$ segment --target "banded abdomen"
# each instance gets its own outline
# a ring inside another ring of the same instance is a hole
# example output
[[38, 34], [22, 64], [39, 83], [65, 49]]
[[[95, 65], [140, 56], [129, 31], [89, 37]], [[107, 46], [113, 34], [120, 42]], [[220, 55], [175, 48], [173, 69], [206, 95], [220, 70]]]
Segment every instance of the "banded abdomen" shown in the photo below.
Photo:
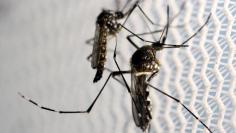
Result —
[[91, 65], [93, 69], [97, 69], [97, 71], [95, 76], [93, 82], [96, 82], [101, 79], [103, 72], [104, 68], [104, 64], [106, 60], [106, 51], [107, 53], [106, 49], [107, 41], [107, 32], [105, 28], [101, 27], [98, 24], [96, 27], [95, 35], [94, 46], [93, 44], [92, 58]]

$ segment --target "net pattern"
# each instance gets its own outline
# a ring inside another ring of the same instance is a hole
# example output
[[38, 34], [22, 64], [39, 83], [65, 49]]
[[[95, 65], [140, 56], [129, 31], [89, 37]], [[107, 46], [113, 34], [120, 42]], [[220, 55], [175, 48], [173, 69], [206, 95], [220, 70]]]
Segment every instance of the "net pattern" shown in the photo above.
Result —
[[[236, 88], [235, 84], [236, 80], [235, 65], [236, 54], [235, 41], [235, 17], [235, 1], [196, 1], [188, 1], [184, 10], [178, 17], [179, 21], [176, 24], [186, 22], [184, 28], [171, 28], [168, 40], [167, 41], [173, 44], [179, 44], [185, 40], [196, 31], [196, 29], [204, 23], [208, 14], [212, 11], [212, 16], [206, 27], [196, 36], [188, 42], [189, 48], [178, 50], [164, 50], [160, 53], [159, 57], [162, 64], [161, 71], [153, 83], [161, 89], [181, 100], [186, 105], [202, 120], [208, 125], [213, 132], [220, 133], [236, 133], [236, 111], [235, 107], [236, 101], [236, 96], [235, 92]], [[204, 132], [206, 131], [201, 124], [190, 115], [187, 111], [170, 99], [160, 94], [153, 96], [153, 101], [155, 101], [155, 113], [153, 123], [154, 127], [153, 132]], [[165, 20], [166, 16], [162, 14], [165, 9], [160, 6], [159, 8], [153, 8], [163, 4], [159, 1], [155, 1], [150, 7], [147, 3], [145, 9], [153, 9], [151, 14], [161, 20]], [[176, 3], [173, 1], [169, 1], [171, 14], [175, 14], [179, 11], [180, 3]]]

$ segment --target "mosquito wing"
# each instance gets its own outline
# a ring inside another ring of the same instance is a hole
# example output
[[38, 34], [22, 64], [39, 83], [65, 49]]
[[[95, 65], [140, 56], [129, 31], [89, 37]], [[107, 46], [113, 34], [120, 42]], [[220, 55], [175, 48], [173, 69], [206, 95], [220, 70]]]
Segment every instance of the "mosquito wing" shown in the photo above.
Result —
[[100, 39], [101, 27], [98, 25], [96, 25], [96, 27], [94, 41], [92, 55], [92, 59], [91, 64], [92, 68], [95, 68], [93, 69], [97, 68], [98, 64], [100, 51], [99, 48], [99, 39], [100, 41], [99, 37]]
[[139, 119], [139, 110], [138, 112], [137, 108], [140, 108], [140, 104], [138, 99], [138, 95], [135, 88], [136, 86], [136, 79], [134, 74], [132, 72], [131, 75], [131, 94], [134, 100], [132, 102], [132, 112], [133, 116], [136, 126], [140, 127], [139, 126], [141, 125]]
[[145, 82], [147, 78], [147, 75], [142, 75], [136, 76], [135, 73], [132, 73], [131, 76], [131, 93], [133, 97], [134, 101], [132, 101], [132, 112], [133, 116], [136, 126], [140, 127], [144, 132], [148, 127], [151, 119], [150, 106], [150, 102], [148, 99], [149, 93], [146, 82]]

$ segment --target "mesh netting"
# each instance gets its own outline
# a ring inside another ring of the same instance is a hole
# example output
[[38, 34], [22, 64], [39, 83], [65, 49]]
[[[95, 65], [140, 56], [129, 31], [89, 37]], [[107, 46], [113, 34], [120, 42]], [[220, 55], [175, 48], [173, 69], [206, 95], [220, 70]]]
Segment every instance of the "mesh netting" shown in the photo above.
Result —
[[[236, 121], [235, 116], [235, 67], [234, 63], [235, 57], [235, 44], [234, 35], [235, 9], [236, 3], [232, 1], [186, 1], [186, 7], [178, 17], [176, 24], [185, 24], [184, 28], [171, 28], [168, 40], [167, 41], [172, 44], [179, 44], [185, 40], [195, 32], [197, 28], [201, 26], [205, 21], [209, 13], [212, 12], [212, 17], [206, 27], [188, 43], [189, 48], [176, 50], [163, 50], [160, 54], [160, 60], [162, 64], [161, 72], [153, 83], [164, 91], [165, 91], [179, 99], [186, 105], [206, 123], [210, 127], [212, 131], [221, 133], [224, 132], [236, 132], [235, 123]], [[157, 95], [153, 96], [154, 103], [159, 104], [155, 108], [154, 118], [153, 123], [154, 127], [153, 132], [204, 132], [206, 131], [201, 124], [192, 117], [187, 111], [170, 99], [161, 95]], [[155, 1], [152, 5], [144, 4], [146, 5], [145, 9], [151, 9], [151, 15], [161, 20], [166, 17], [163, 12], [166, 10], [164, 4], [159, 1]], [[178, 12], [181, 3], [175, 3], [175, 1], [169, 1], [172, 16]], [[157, 4], [159, 8], [155, 8]]]

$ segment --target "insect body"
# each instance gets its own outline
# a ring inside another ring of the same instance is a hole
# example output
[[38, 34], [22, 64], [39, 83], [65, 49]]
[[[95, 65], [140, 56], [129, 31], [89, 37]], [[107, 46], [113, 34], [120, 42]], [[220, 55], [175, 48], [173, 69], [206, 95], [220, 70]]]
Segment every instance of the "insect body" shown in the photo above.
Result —
[[[135, 51], [131, 58], [130, 64], [131, 66], [131, 70], [129, 71], [121, 71], [115, 59], [115, 61], [118, 69], [121, 72], [115, 75], [121, 75], [125, 84], [126, 87], [129, 88], [123, 74], [127, 74], [127, 72], [130, 72], [131, 76], [131, 86], [130, 91], [131, 89], [132, 103], [132, 110], [133, 116], [136, 126], [140, 127], [144, 132], [147, 132], [148, 127], [150, 127], [150, 122], [152, 118], [151, 111], [151, 103], [149, 99], [149, 87], [150, 87], [170, 98], [177, 102], [181, 105], [210, 132], [212, 133], [212, 132], [208, 126], [203, 122], [189, 109], [179, 100], [176, 98], [162, 91], [156, 87], [153, 86], [149, 83], [152, 78], [158, 73], [160, 68], [160, 64], [157, 58], [156, 57], [156, 52], [166, 48], [175, 48], [186, 47], [189, 45], [183, 45], [186, 43], [198, 33], [199, 33], [202, 28], [207, 24], [210, 18], [211, 14], [208, 17], [205, 23], [190, 37], [182, 43], [180, 45], [166, 44], [165, 41], [167, 37], [169, 22], [169, 6], [167, 9], [167, 24], [162, 33], [159, 41], [154, 42], [150, 45], [146, 45], [139, 48]], [[132, 35], [128, 36], [128, 40], [132, 44], [134, 44], [130, 37], [136, 36], [138, 36], [133, 33], [135, 35]], [[146, 40], [142, 39], [140, 39], [146, 42], [148, 42]], [[121, 83], [122, 82], [117, 79], [115, 80], [117, 80]]]
[[[159, 66], [160, 66], [159, 62], [156, 58], [156, 50], [150, 46], [146, 45], [148, 46], [144, 46], [136, 51], [133, 55], [131, 59], [131, 94], [133, 95], [134, 101], [133, 103], [132, 101], [132, 111], [134, 120], [136, 125], [142, 129], [144, 131], [148, 128], [150, 120], [152, 119], [151, 110], [151, 102], [149, 98], [149, 90], [148, 86], [145, 82], [152, 73], [155, 72], [157, 73], [159, 70]], [[135, 101], [136, 105], [134, 103]]]
[[114, 36], [121, 28], [120, 24], [118, 24], [117, 20], [122, 19], [125, 15], [121, 12], [114, 12], [110, 10], [103, 10], [101, 14], [98, 16], [96, 24], [96, 28], [94, 42], [92, 54], [92, 58], [91, 65], [93, 69], [97, 69], [97, 71], [94, 79], [93, 82], [97, 82], [100, 78], [101, 79], [104, 68], [104, 64], [106, 60], [106, 52], [107, 38], [109, 35], [113, 35]]
[[[150, 124], [149, 124], [152, 118], [151, 111], [151, 102], [149, 96], [149, 88], [147, 82], [149, 82], [154, 76], [154, 75], [158, 73], [160, 68], [160, 63], [158, 59], [156, 57], [156, 52], [165, 48], [165, 45], [161, 43], [157, 42], [152, 45], [146, 45], [136, 50], [134, 54], [132, 55], [130, 63], [131, 65], [131, 95], [133, 96], [134, 100], [132, 103], [132, 110], [133, 116], [136, 126], [140, 127], [143, 131], [146, 131]], [[175, 48], [186, 47], [187, 45], [178, 46], [176, 45], [166, 45], [169, 49], [170, 48]]]

